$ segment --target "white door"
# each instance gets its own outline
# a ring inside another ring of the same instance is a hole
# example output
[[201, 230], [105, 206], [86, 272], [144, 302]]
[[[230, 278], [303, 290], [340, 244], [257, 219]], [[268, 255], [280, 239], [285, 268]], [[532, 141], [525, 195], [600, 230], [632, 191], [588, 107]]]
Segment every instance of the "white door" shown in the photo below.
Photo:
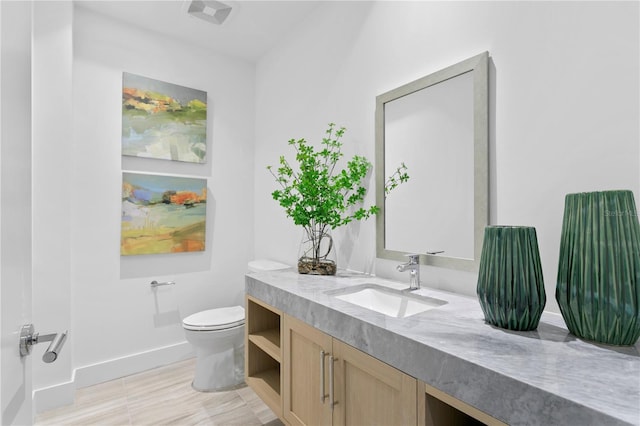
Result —
[[31, 322], [31, 219], [31, 60], [31, 1], [10, 2], [0, 1], [0, 334], [0, 398], [1, 414], [0, 425], [32, 425], [32, 400], [31, 357], [21, 357], [19, 351], [19, 335], [22, 325]]

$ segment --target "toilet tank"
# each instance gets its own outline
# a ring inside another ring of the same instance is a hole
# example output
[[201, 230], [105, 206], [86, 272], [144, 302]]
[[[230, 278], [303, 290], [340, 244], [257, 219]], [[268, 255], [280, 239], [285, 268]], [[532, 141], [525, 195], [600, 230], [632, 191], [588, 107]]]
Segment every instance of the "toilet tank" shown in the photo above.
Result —
[[290, 268], [291, 266], [275, 261], [266, 259], [259, 259], [248, 262], [248, 270], [251, 272], [273, 271], [280, 270]]

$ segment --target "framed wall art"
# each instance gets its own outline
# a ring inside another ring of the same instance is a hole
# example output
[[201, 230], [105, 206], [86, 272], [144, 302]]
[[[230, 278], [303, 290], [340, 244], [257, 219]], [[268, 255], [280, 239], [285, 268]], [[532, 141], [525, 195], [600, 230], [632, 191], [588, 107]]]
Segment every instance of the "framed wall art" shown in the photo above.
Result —
[[205, 251], [207, 183], [206, 179], [126, 172], [123, 172], [122, 187], [121, 250], [121, 255], [135, 255]]
[[207, 107], [207, 92], [185, 87], [128, 73], [123, 73], [122, 104], [122, 155], [196, 163], [205, 163], [207, 150], [206, 135]]

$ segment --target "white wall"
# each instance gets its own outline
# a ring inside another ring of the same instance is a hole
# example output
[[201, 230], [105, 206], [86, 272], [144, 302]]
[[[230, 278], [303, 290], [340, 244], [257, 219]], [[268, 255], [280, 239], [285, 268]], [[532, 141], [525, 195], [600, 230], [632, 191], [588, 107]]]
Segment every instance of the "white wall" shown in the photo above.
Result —
[[[200, 310], [243, 303], [245, 266], [253, 256], [253, 189], [254, 93], [255, 69], [253, 64], [213, 54], [178, 41], [124, 25], [76, 7], [73, 24], [73, 113], [71, 138], [55, 132], [48, 135], [49, 148], [38, 146], [38, 151], [50, 153], [49, 161], [38, 159], [34, 180], [53, 192], [56, 183], [68, 182], [68, 189], [63, 187], [57, 204], [53, 193], [40, 202], [44, 211], [34, 213], [35, 240], [53, 229], [50, 235], [62, 238], [60, 248], [50, 247], [48, 264], [52, 270], [56, 259], [65, 259], [65, 250], [70, 247], [70, 281], [49, 280], [47, 294], [54, 294], [58, 302], [48, 308], [41, 303], [38, 314], [43, 324], [54, 324], [68, 313], [64, 305], [71, 305], [70, 337], [64, 355], [71, 356], [76, 386], [84, 386], [139, 371], [189, 356], [193, 351], [185, 341], [181, 318]], [[201, 177], [208, 179], [206, 252], [120, 257], [121, 174], [124, 170]], [[121, 96], [123, 71], [203, 90], [208, 93], [207, 164], [201, 165], [121, 156]], [[34, 387], [47, 394], [37, 406], [38, 411], [50, 406], [49, 390], [55, 390], [55, 380], [34, 376]], [[175, 281], [176, 285], [150, 290], [151, 280]], [[47, 133], [50, 122], [35, 122], [37, 132]]]
[[[303, 137], [319, 142], [326, 123], [333, 121], [346, 127], [347, 157], [355, 153], [374, 159], [374, 96], [487, 50], [491, 54], [490, 100], [491, 224], [530, 225], [537, 228], [548, 300], [547, 309], [558, 311], [554, 296], [564, 199], [566, 193], [622, 188], [631, 189], [640, 202], [639, 53], [639, 4], [632, 2], [329, 2], [293, 32], [291, 37], [268, 54], [258, 63], [256, 92], [255, 257], [268, 256], [293, 265], [300, 233], [269, 194], [277, 187], [263, 167], [276, 163], [280, 154], [288, 153], [287, 139]], [[394, 271], [395, 262], [375, 260], [375, 224], [373, 220], [342, 229], [337, 237], [339, 266], [407, 280], [406, 276]], [[429, 286], [475, 295], [476, 274], [424, 267], [422, 279]], [[367, 197], [371, 204], [374, 200], [372, 189]]]

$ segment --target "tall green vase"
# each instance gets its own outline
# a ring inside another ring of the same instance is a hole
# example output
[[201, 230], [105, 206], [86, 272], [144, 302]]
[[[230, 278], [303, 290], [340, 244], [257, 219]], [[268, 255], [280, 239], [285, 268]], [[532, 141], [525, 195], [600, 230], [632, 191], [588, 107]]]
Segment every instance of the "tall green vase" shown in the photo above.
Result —
[[510, 330], [527, 331], [536, 329], [546, 302], [546, 296], [535, 228], [519, 226], [489, 226], [485, 228], [477, 287], [477, 294], [487, 323]]
[[560, 247], [556, 298], [567, 327], [572, 334], [584, 339], [611, 345], [634, 345], [640, 336], [640, 226], [632, 191], [621, 190], [570, 194], [566, 196]]

